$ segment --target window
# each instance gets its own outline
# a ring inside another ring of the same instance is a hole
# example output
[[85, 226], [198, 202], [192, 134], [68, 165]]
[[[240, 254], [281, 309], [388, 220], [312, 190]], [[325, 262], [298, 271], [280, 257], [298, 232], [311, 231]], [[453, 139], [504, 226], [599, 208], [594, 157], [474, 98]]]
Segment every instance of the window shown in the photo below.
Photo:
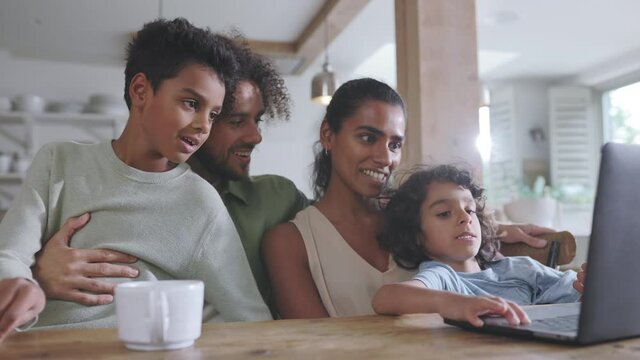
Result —
[[490, 113], [489, 106], [484, 105], [479, 108], [479, 135], [476, 141], [476, 146], [481, 156], [483, 164], [487, 164], [490, 160], [492, 143], [491, 145], [490, 120]]
[[608, 91], [603, 94], [603, 136], [605, 142], [611, 142], [633, 144], [640, 144], [640, 101], [640, 81], [636, 83]]

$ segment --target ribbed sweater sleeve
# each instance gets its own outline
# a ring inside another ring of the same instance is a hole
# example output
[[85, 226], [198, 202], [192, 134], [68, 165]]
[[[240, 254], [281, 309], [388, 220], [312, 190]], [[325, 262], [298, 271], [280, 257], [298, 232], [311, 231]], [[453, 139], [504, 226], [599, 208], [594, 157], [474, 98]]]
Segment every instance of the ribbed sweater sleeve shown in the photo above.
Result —
[[41, 249], [41, 240], [47, 220], [47, 207], [50, 190], [49, 179], [51, 172], [52, 152], [50, 147], [44, 146], [36, 155], [28, 172], [21, 190], [17, 196], [0, 224], [0, 279], [21, 277], [33, 280], [30, 267], [34, 262], [34, 254]]

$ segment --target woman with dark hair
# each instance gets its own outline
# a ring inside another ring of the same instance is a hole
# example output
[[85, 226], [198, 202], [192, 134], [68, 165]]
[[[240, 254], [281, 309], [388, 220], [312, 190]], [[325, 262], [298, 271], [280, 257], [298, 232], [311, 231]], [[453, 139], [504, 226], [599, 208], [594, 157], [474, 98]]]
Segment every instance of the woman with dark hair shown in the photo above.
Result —
[[271, 280], [277, 308], [282, 318], [344, 316], [372, 314], [371, 300], [377, 289], [384, 284], [408, 279], [413, 274], [395, 265], [387, 252], [379, 248], [376, 242], [382, 219], [377, 199], [399, 161], [405, 128], [405, 110], [403, 101], [396, 91], [382, 82], [366, 78], [346, 82], [335, 92], [321, 126], [314, 172], [314, 191], [317, 202], [299, 213], [292, 222], [278, 225], [267, 233], [263, 241], [263, 254]]
[[[317, 202], [298, 213], [293, 221], [275, 226], [263, 237], [262, 252], [271, 282], [276, 308], [282, 318], [311, 318], [374, 314], [371, 302], [376, 292], [382, 285], [410, 279], [414, 272], [397, 266], [390, 254], [378, 245], [376, 238], [382, 227], [383, 219], [379, 198], [393, 171], [399, 164], [404, 137], [406, 117], [404, 102], [396, 91], [384, 83], [368, 78], [347, 81], [334, 94], [321, 125], [314, 170], [314, 191]], [[509, 234], [512, 242], [524, 241], [532, 243], [536, 239], [528, 235], [548, 232], [553, 230], [526, 225], [510, 229]]]

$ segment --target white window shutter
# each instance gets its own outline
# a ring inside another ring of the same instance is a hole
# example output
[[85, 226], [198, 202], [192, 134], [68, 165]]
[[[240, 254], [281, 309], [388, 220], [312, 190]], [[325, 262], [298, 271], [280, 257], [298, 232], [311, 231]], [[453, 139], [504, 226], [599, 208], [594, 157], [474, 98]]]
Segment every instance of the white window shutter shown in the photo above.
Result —
[[580, 185], [591, 191], [595, 190], [598, 161], [598, 149], [597, 130], [594, 117], [592, 93], [589, 88], [579, 87], [554, 87], [549, 90], [549, 104], [550, 158], [551, 164], [550, 168], [552, 185], [557, 188], [567, 185]]
[[513, 87], [507, 87], [492, 92], [490, 110], [490, 131], [492, 144], [488, 178], [488, 197], [493, 205], [500, 205], [511, 201], [517, 193], [517, 188], [522, 176], [522, 165], [516, 141], [515, 96]]

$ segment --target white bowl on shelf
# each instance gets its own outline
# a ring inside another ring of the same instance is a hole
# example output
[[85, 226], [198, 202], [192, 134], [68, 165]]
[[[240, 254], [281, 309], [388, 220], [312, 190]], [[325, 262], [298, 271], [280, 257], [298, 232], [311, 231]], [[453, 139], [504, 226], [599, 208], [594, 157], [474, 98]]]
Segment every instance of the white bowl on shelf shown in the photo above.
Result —
[[81, 103], [77, 102], [67, 101], [61, 102], [55, 102], [51, 103], [48, 107], [48, 112], [61, 113], [81, 113], [84, 109], [85, 105]]
[[528, 223], [552, 228], [556, 214], [558, 204], [556, 200], [552, 198], [540, 198], [538, 199], [520, 199], [504, 204], [503, 208], [506, 215], [511, 221], [519, 223]]
[[16, 96], [13, 100], [13, 110], [31, 113], [41, 113], [45, 111], [46, 102], [44, 98], [37, 95], [27, 94], [25, 95], [20, 95]]
[[112, 94], [97, 93], [99, 94], [92, 94], [89, 99], [89, 105], [93, 106], [96, 105], [120, 105], [124, 104], [124, 100], [121, 96], [117, 96]]
[[115, 115], [119, 115], [126, 116], [129, 112], [127, 106], [113, 105], [97, 105], [91, 104], [86, 106], [84, 110], [87, 113], [104, 114]]
[[0, 112], [7, 112], [12, 110], [12, 104], [10, 98], [2, 96], [1, 98], [0, 96]]
[[1, 153], [0, 156], [0, 174], [5, 174], [9, 173], [10, 168], [12, 161], [12, 156], [9, 154]]
[[25, 174], [29, 168], [31, 163], [31, 159], [27, 158], [19, 157], [18, 158], [14, 158], [12, 163], [11, 166], [11, 172], [18, 174]]

